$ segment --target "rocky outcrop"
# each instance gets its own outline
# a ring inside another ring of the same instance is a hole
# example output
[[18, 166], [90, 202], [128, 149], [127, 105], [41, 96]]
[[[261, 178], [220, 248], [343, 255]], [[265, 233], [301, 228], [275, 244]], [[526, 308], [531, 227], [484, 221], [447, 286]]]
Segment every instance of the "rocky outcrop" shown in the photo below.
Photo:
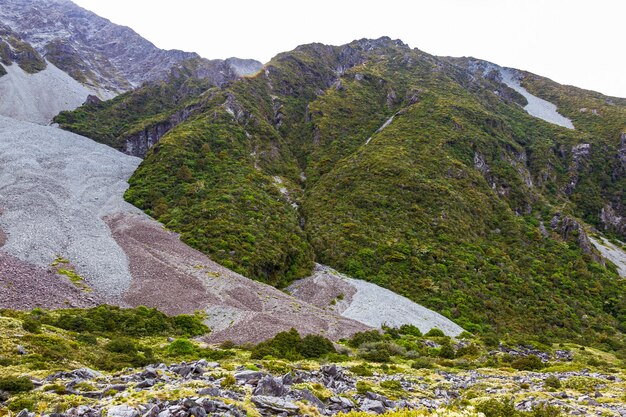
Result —
[[602, 208], [600, 215], [600, 220], [603, 225], [605, 230], [614, 232], [618, 234], [623, 237], [626, 237], [626, 216], [621, 215], [614, 209], [613, 205], [609, 203]]
[[564, 190], [567, 195], [572, 195], [579, 180], [579, 176], [582, 171], [586, 169], [588, 163], [588, 159], [591, 151], [591, 145], [586, 143], [582, 143], [572, 147], [571, 152], [571, 163], [569, 169], [569, 181]]
[[574, 217], [568, 216], [562, 216], [561, 213], [556, 213], [551, 220], [550, 225], [553, 230], [560, 234], [564, 240], [568, 240], [575, 239], [578, 245], [584, 253], [589, 255], [597, 262], [604, 265], [604, 259], [597, 253], [584, 228]]
[[124, 152], [129, 155], [144, 158], [151, 147], [155, 145], [167, 132], [182, 122], [188, 119], [199, 107], [199, 105], [195, 105], [176, 112], [170, 116], [167, 120], [154, 123], [137, 132], [130, 134], [124, 139], [125, 145]]
[[[23, 40], [32, 46], [33, 50], [79, 81], [94, 86], [117, 92], [126, 91], [147, 81], [164, 79], [174, 65], [190, 59], [199, 59], [198, 54], [176, 50], [161, 50], [129, 28], [117, 25], [67, 0], [0, 0], [0, 23], [21, 35]], [[236, 77], [258, 70], [262, 64], [255, 61], [232, 58], [226, 61], [218, 60], [220, 64], [231, 69], [232, 73]]]

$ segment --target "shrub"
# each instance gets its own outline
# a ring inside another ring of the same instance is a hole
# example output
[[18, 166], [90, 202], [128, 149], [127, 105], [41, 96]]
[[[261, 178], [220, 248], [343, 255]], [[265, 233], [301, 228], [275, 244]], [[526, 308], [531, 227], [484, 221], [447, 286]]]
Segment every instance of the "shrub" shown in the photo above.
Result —
[[306, 358], [317, 358], [322, 356], [326, 354], [336, 352], [333, 344], [330, 340], [319, 335], [306, 335], [302, 340], [300, 347], [300, 353]]
[[557, 389], [561, 388], [561, 384], [559, 378], [553, 375], [547, 377], [544, 381], [544, 387], [547, 387]]
[[440, 348], [438, 356], [442, 358], [449, 359], [453, 359], [455, 356], [455, 351], [453, 347], [449, 343], [445, 343]]
[[422, 333], [417, 326], [416, 326], [409, 324], [405, 324], [400, 326], [399, 331], [401, 334], [414, 336], [417, 337], [422, 337]]
[[223, 379], [220, 384], [221, 387], [225, 389], [230, 389], [236, 386], [237, 382], [236, 383], [236, 378], [231, 374], [227, 374]]
[[475, 407], [477, 412], [481, 412], [487, 417], [513, 417], [519, 415], [515, 407], [512, 399], [506, 400], [491, 399], [480, 403]]
[[26, 331], [33, 333], [39, 333], [41, 330], [41, 323], [38, 321], [31, 318], [27, 318], [23, 321], [22, 326], [22, 328]]
[[357, 393], [362, 395], [372, 390], [372, 388], [367, 382], [361, 381], [357, 381], [356, 386]]
[[527, 355], [529, 356], [521, 357], [516, 359], [511, 362], [511, 367], [518, 370], [527, 371], [537, 370], [542, 369], [544, 365], [540, 358], [535, 355]]
[[400, 381], [394, 380], [388, 380], [380, 382], [381, 389], [382, 388], [390, 390], [403, 390], [402, 385]]
[[347, 341], [348, 345], [355, 348], [360, 346], [365, 343], [379, 342], [383, 340], [383, 337], [378, 330], [371, 330], [371, 331], [359, 332], [355, 333], [352, 338]]
[[380, 363], [389, 362], [391, 359], [390, 355], [388, 351], [384, 349], [376, 349], [374, 350], [360, 353], [361, 358], [371, 362], [376, 362]]
[[97, 345], [97, 337], [91, 334], [85, 333], [81, 333], [76, 336], [76, 341], [87, 345]]
[[412, 362], [411, 367], [414, 369], [429, 369], [433, 368], [433, 363], [431, 359], [423, 357], [421, 357], [416, 359]]
[[351, 369], [349, 370], [357, 376], [362, 376], [360, 377], [367, 376], [373, 376], [373, 373], [371, 369], [367, 364], [363, 363], [362, 364], [356, 365], [350, 368]]
[[325, 354], [336, 352], [332, 342], [323, 336], [315, 335], [307, 335], [303, 339], [293, 327], [290, 331], [279, 333], [273, 338], [260, 343], [251, 349], [251, 359], [261, 359], [267, 356], [292, 360], [304, 358], [317, 358]]
[[9, 410], [17, 413], [25, 409], [31, 411], [35, 411], [35, 401], [30, 398], [15, 398], [10, 401], [8, 405]]
[[445, 337], [445, 335], [443, 331], [437, 328], [432, 328], [423, 336], [428, 337]]
[[119, 337], [120, 338], [115, 338], [111, 340], [105, 345], [105, 349], [109, 351], [109, 352], [127, 354], [134, 354], [137, 352], [137, 348], [135, 344], [132, 340], [127, 338]]
[[27, 377], [15, 377], [12, 376], [8, 377], [4, 377], [0, 378], [0, 391], [6, 391], [13, 394], [15, 393], [26, 392], [30, 391], [34, 389], [34, 385], [32, 381]]
[[168, 346], [167, 351], [169, 355], [179, 355], [181, 356], [194, 354], [196, 352], [196, 348], [192, 342], [187, 339], [177, 339]]

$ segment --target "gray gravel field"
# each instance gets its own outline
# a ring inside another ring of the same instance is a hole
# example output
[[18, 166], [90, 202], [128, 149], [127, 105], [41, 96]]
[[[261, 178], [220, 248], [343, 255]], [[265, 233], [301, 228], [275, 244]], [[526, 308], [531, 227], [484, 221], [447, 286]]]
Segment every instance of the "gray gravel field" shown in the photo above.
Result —
[[120, 296], [129, 286], [131, 281], [126, 255], [112, 237], [109, 228], [101, 217], [117, 212], [141, 212], [122, 199], [129, 177], [139, 164], [140, 159], [128, 156], [106, 146], [80, 136], [57, 129], [0, 117], [0, 206], [5, 210], [0, 219], [0, 226], [8, 236], [3, 251], [19, 259], [41, 267], [47, 267], [59, 256], [70, 260], [79, 274], [84, 275], [95, 290], [112, 297]]
[[416, 326], [424, 333], [433, 328], [438, 328], [450, 336], [457, 336], [464, 331], [461, 327], [442, 315], [389, 290], [368, 282], [351, 278], [340, 273], [327, 266], [317, 264], [313, 275], [304, 279], [297, 281], [288, 287], [288, 291], [297, 298], [317, 306], [335, 311], [346, 317], [370, 326], [380, 328], [383, 324], [395, 327], [405, 324], [411, 324]]

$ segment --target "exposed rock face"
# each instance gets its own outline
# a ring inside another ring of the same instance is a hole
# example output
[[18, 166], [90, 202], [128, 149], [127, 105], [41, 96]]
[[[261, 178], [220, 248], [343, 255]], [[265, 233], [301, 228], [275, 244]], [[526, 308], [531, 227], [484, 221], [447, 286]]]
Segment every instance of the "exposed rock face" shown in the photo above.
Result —
[[556, 213], [551, 222], [551, 228], [556, 231], [566, 240], [573, 238], [576, 238], [578, 245], [583, 251], [585, 253], [592, 256], [594, 260], [604, 265], [604, 259], [598, 255], [583, 226], [574, 218], [570, 216], [566, 216], [562, 217], [560, 213]]
[[626, 236], [626, 217], [619, 215], [616, 211], [611, 204], [608, 204], [602, 208], [600, 218], [606, 230], [614, 231], [622, 236]]
[[[188, 59], [199, 58], [198, 54], [176, 50], [161, 50], [129, 28], [117, 25], [82, 8], [67, 0], [0, 0], [0, 23], [19, 33], [22, 39], [33, 47], [35, 51], [79, 81], [116, 92], [126, 91], [147, 81], [165, 78], [173, 66]], [[258, 70], [262, 64], [251, 60], [232, 59], [218, 62], [232, 69], [231, 73], [236, 77]], [[219, 75], [220, 69], [216, 69], [214, 75]]]
[[156, 123], [148, 126], [144, 129], [136, 133], [130, 135], [125, 139], [126, 147], [124, 151], [126, 154], [143, 158], [147, 155], [148, 150], [153, 146], [170, 130], [182, 122], [186, 120], [198, 109], [199, 105], [193, 105], [174, 113], [165, 121]]

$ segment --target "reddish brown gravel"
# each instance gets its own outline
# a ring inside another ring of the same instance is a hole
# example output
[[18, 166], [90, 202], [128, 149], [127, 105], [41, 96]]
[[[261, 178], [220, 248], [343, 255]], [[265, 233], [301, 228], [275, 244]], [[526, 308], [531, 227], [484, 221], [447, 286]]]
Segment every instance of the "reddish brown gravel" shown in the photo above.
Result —
[[169, 314], [191, 313], [196, 310], [205, 310], [208, 315], [207, 323], [213, 330], [205, 341], [216, 342], [228, 340], [238, 343], [263, 341], [279, 332], [295, 328], [302, 334], [322, 333], [333, 339], [338, 339], [369, 328], [365, 325], [301, 301], [270, 286], [246, 278], [227, 269], [212, 261], [205, 255], [183, 244], [176, 234], [164, 230], [161, 225], [140, 215], [132, 214], [119, 214], [105, 218], [114, 238], [128, 256], [132, 278], [131, 286], [122, 299], [132, 306], [141, 305], [157, 307]]
[[58, 275], [53, 271], [30, 265], [14, 257], [0, 252], [0, 307], [21, 310], [29, 310], [37, 307], [53, 309], [76, 307], [90, 307], [104, 302], [94, 294], [85, 292], [72, 284], [66, 277]]

